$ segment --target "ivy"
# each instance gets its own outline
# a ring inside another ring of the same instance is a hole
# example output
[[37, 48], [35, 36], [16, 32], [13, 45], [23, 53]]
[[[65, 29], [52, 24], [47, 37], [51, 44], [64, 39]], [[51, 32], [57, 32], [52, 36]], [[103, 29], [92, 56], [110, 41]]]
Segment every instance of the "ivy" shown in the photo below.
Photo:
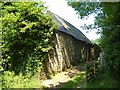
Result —
[[45, 7], [44, 6], [42, 2], [37, 3], [35, 2], [5, 2], [7, 3], [2, 3], [1, 17], [0, 20], [2, 20], [2, 65], [4, 70], [6, 71], [8, 70], [13, 71], [16, 73], [14, 74], [19, 74], [21, 72], [25, 75], [29, 73], [32, 75], [39, 70], [42, 66], [42, 61], [43, 61], [46, 54], [48, 52], [52, 49], [52, 47], [50, 43], [50, 39], [54, 33], [54, 31], [58, 30], [58, 26], [57, 25], [53, 20], [51, 16], [47, 13], [47, 8]]

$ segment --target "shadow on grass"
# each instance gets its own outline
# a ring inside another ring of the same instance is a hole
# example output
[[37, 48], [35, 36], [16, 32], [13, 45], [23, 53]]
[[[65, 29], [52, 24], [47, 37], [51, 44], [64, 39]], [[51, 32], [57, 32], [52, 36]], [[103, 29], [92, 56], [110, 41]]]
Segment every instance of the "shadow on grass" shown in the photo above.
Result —
[[[52, 88], [58, 88], [59, 90], [63, 89], [67, 90], [65, 89], [76, 88], [85, 88], [83, 89], [92, 88], [97, 88], [95, 89], [102, 88], [118, 88], [119, 86], [118, 80], [117, 82], [116, 80], [111, 77], [113, 76], [111, 76], [109, 71], [107, 71], [103, 74], [104, 73], [99, 72], [96, 78], [94, 78], [96, 79], [90, 82], [87, 82], [86, 79], [86, 75], [85, 71], [83, 71], [81, 72], [75, 76], [73, 77], [72, 77], [70, 81], [62, 83], [60, 82], [58, 83], [60, 84]], [[62, 78], [61, 76], [60, 78]]]
[[88, 82], [86, 82], [85, 77], [85, 73], [83, 74], [79, 74], [71, 79], [71, 80], [65, 83], [61, 83], [58, 87], [60, 88], [60, 90], [63, 88], [118, 88], [119, 87], [119, 83], [115, 80], [113, 79], [109, 73], [110, 72], [107, 72], [103, 74], [99, 73], [99, 74], [94, 81]]
[[61, 83], [55, 87], [58, 88], [73, 88], [81, 81], [85, 78], [85, 72], [82, 72], [80, 73], [74, 77], [69, 81], [65, 83]]
[[87, 82], [87, 88], [118, 88], [118, 82], [114, 79], [112, 77], [109, 72], [107, 72], [103, 74], [100, 73], [95, 80], [91, 82]]

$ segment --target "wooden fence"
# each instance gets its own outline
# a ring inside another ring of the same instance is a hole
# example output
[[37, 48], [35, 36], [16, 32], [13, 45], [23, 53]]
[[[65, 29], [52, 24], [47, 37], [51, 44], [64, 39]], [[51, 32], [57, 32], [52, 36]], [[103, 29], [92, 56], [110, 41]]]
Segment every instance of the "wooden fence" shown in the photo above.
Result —
[[86, 70], [87, 68], [86, 77], [87, 81], [93, 81], [96, 77], [98, 73], [98, 72], [100, 69], [99, 68], [100, 66], [99, 61], [90, 61], [86, 63]]

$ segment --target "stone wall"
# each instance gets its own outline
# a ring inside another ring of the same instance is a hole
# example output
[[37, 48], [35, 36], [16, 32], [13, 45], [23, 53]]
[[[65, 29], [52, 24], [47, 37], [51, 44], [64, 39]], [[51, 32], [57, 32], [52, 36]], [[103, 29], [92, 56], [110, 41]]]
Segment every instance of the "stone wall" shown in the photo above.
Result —
[[54, 50], [50, 51], [48, 55], [48, 59], [45, 60], [45, 68], [47, 73], [54, 74], [58, 72], [64, 71], [66, 69], [70, 67], [71, 67], [72, 64], [73, 66], [76, 65], [80, 64], [80, 63], [85, 61], [89, 61], [91, 56], [91, 50], [90, 46], [91, 48], [90, 44], [88, 44], [79, 40], [76, 39], [72, 36], [62, 32], [58, 31], [53, 37], [53, 41], [52, 39], [51, 42], [54, 46]]

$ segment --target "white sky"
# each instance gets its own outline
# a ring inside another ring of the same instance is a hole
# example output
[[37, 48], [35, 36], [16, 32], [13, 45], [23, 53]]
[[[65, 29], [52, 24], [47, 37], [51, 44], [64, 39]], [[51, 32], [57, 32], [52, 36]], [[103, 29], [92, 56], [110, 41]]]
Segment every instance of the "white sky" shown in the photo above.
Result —
[[100, 38], [100, 35], [98, 35], [94, 32], [96, 31], [94, 30], [88, 33], [86, 33], [86, 31], [81, 29], [80, 26], [84, 25], [85, 24], [90, 24], [94, 22], [94, 17], [93, 16], [89, 16], [91, 17], [87, 20], [82, 20], [78, 18], [78, 14], [77, 16], [76, 13], [73, 8], [72, 8], [68, 6], [66, 1], [64, 0], [41, 0], [47, 3], [44, 5], [48, 6], [48, 9], [54, 13], [61, 17], [73, 25], [77, 28], [81, 30], [80, 31], [84, 33], [86, 36], [87, 37], [91, 40], [91, 39], [96, 40], [94, 39]]

